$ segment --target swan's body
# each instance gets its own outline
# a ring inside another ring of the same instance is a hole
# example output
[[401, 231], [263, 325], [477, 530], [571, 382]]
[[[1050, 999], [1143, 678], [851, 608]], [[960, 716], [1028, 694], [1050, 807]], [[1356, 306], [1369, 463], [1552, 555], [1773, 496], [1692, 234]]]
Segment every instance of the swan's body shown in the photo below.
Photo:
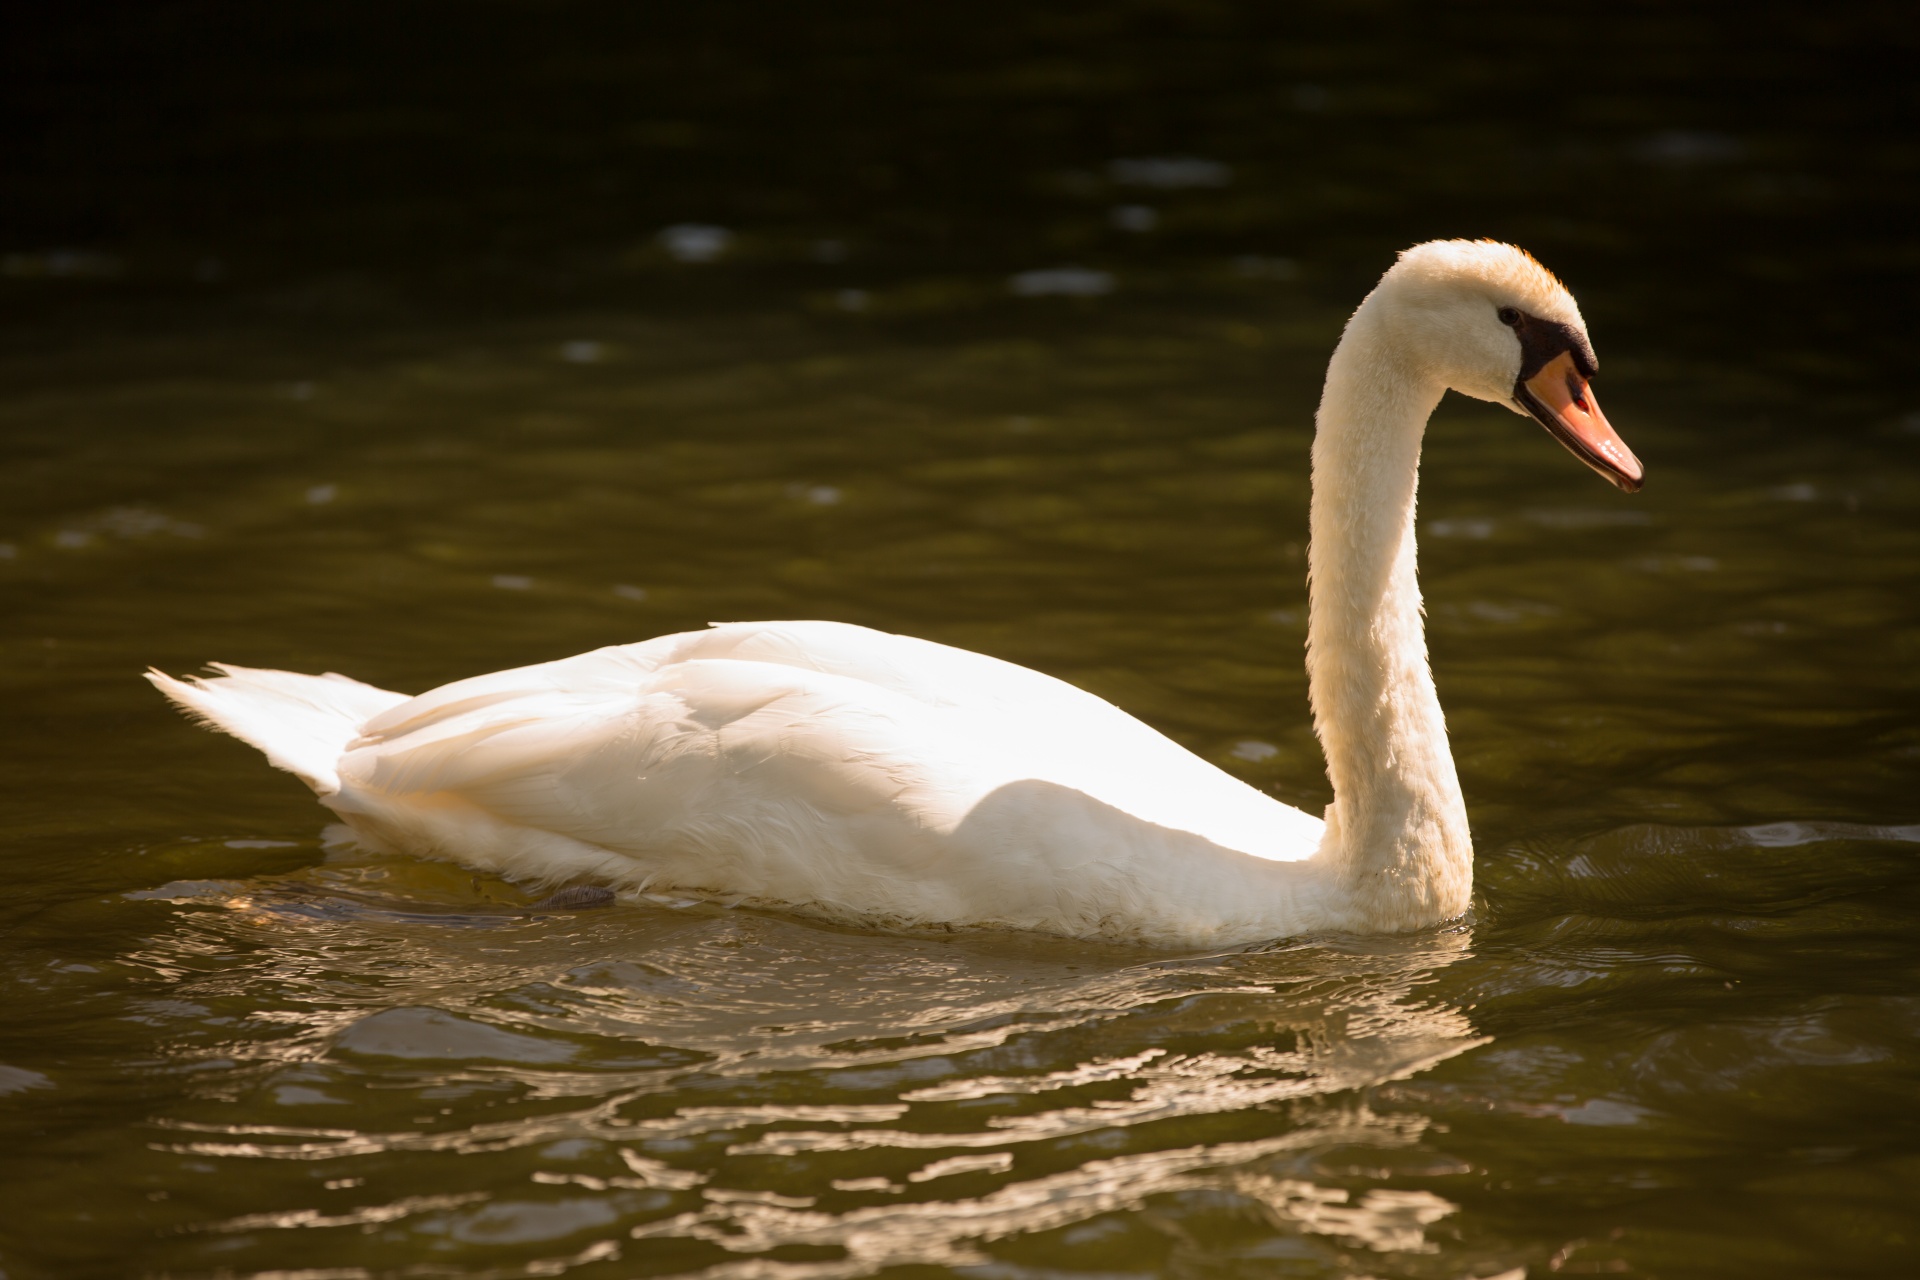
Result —
[[[1465, 811], [1426, 657], [1415, 568], [1414, 493], [1424, 422], [1448, 385], [1494, 400], [1541, 394], [1541, 329], [1579, 338], [1586, 374], [1592, 361], [1573, 300], [1532, 260], [1505, 246], [1444, 242], [1409, 251], [1355, 315], [1330, 366], [1314, 449], [1309, 667], [1313, 706], [1336, 794], [1325, 821], [1277, 803], [1094, 695], [1011, 663], [919, 640], [828, 622], [731, 624], [457, 682], [413, 699], [344, 679], [229, 667], [205, 682], [149, 677], [184, 709], [264, 750], [273, 764], [297, 774], [366, 842], [538, 881], [582, 879], [895, 923], [997, 925], [1171, 945], [1218, 946], [1304, 932], [1400, 930], [1434, 923], [1462, 912], [1470, 895], [1472, 854]], [[1636, 488], [1639, 468], [1593, 410], [1605, 438], [1579, 436], [1589, 464]]]

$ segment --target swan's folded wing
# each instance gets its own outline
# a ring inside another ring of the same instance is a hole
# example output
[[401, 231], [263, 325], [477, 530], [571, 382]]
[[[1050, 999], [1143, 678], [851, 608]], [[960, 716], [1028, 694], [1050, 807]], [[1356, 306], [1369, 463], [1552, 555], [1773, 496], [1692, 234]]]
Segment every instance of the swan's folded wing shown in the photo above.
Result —
[[377, 714], [364, 725], [361, 746], [417, 734], [444, 723], [463, 723], [473, 713], [543, 694], [634, 693], [648, 686], [658, 673], [684, 663], [727, 660], [773, 665], [856, 680], [933, 705], [950, 705], [954, 694], [982, 685], [978, 668], [990, 666], [1003, 681], [1010, 675], [1058, 684], [1047, 677], [984, 656], [848, 624], [812, 621], [715, 624], [707, 630], [671, 634], [632, 644], [606, 647], [564, 659], [495, 672], [451, 682]]
[[844, 623], [821, 621], [779, 621], [717, 624], [709, 630], [677, 636], [672, 661], [724, 658], [788, 666], [858, 681], [936, 707], [1015, 710], [1093, 702], [1120, 716], [1125, 714], [1061, 680], [998, 658], [922, 639]]
[[341, 776], [366, 796], [456, 797], [509, 821], [586, 840], [651, 843], [670, 830], [726, 811], [778, 826], [805, 810], [847, 818], [885, 814], [923, 829], [952, 829], [991, 787], [1035, 779], [1075, 790], [1146, 821], [1268, 858], [1303, 858], [1317, 845], [1321, 823], [1242, 784], [1117, 707], [1062, 681], [983, 655], [839, 623], [784, 622], [725, 625], [450, 684], [376, 717], [342, 762]]
[[911, 637], [829, 622], [779, 622], [724, 625], [685, 637], [678, 655], [710, 655], [784, 664], [852, 679], [954, 714], [941, 722], [947, 742], [916, 745], [916, 750], [951, 749], [974, 760], [973, 777], [995, 774], [1002, 783], [1038, 779], [1075, 790], [1156, 825], [1200, 834], [1213, 842], [1267, 859], [1290, 861], [1306, 858], [1316, 851], [1324, 829], [1320, 819], [1285, 805], [1229, 775], [1127, 712], [1072, 684], [1000, 659]]
[[356, 747], [341, 762], [347, 805], [426, 804], [457, 800], [511, 823], [610, 847], [643, 847], [670, 840], [675, 830], [725, 814], [740, 819], [802, 809], [842, 821], [858, 815], [901, 815], [928, 795], [966, 789], [967, 763], [940, 749], [940, 732], [924, 723], [931, 711], [907, 699], [843, 678], [774, 664], [728, 660], [674, 663], [622, 688], [490, 690], [491, 696], [454, 699], [412, 728]]
[[698, 632], [660, 637], [640, 644], [606, 647], [561, 660], [498, 671], [449, 683], [395, 706], [365, 722], [359, 746], [395, 739], [427, 730], [442, 722], [455, 722], [487, 708], [542, 694], [578, 695], [630, 692], [642, 686], [662, 665], [671, 661], [676, 648]]
[[847, 679], [933, 707], [960, 707], [1024, 718], [1069, 715], [1143, 727], [1133, 717], [1065, 682], [1000, 659], [924, 640], [842, 623], [814, 620], [716, 624], [707, 630], [673, 634], [630, 645], [611, 646], [566, 659], [477, 676], [444, 685], [373, 717], [364, 727], [362, 745], [418, 733], [439, 723], [540, 693], [635, 692], [658, 674], [679, 664], [723, 660], [778, 666]]

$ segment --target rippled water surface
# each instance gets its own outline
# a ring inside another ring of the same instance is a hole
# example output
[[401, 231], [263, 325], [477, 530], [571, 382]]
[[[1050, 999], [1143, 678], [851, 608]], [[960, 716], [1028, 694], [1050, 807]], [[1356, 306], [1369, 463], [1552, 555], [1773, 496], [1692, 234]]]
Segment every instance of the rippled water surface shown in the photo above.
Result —
[[[557, 52], [497, 15], [464, 34], [472, 83], [377, 70], [366, 115], [329, 108], [324, 75], [244, 82], [255, 130], [215, 131], [187, 88], [147, 81], [155, 127], [67, 140], [227, 157], [227, 213], [208, 212], [191, 163], [119, 171], [156, 222], [66, 241], [11, 213], [0, 380], [0, 859], [0, 1276], [985, 1277], [1894, 1276], [1920, 1258], [1920, 402], [1904, 373], [1912, 324], [1883, 302], [1890, 279], [1911, 297], [1912, 156], [1851, 97], [1845, 57], [1797, 80], [1785, 48], [1728, 65], [1707, 56], [1718, 26], [1634, 28], [1608, 48], [1640, 88], [1593, 88], [1551, 133], [1509, 118], [1490, 63], [1363, 45], [1332, 20], [1295, 37], [1254, 20], [1125, 14], [1065, 24], [1004, 14], [1011, 36], [827, 24], [811, 46], [775, 21], [752, 36], [676, 27], [618, 57], [581, 35]], [[979, 649], [1080, 682], [1282, 800], [1315, 810], [1329, 798], [1304, 699], [1306, 460], [1320, 373], [1344, 317], [1401, 243], [1481, 229], [1523, 240], [1564, 273], [1593, 323], [1603, 403], [1650, 473], [1644, 494], [1619, 495], [1514, 414], [1452, 399], [1429, 433], [1420, 519], [1431, 645], [1479, 852], [1471, 916], [1406, 938], [1293, 938], [1230, 954], [1167, 954], [997, 933], [889, 934], [660, 896], [575, 912], [537, 905], [536, 889], [328, 842], [325, 811], [248, 748], [181, 722], [137, 676], [218, 661], [348, 674], [398, 690], [732, 618], [839, 618]], [[622, 55], [669, 87], [604, 121], [531, 106], [522, 133], [486, 116], [496, 82], [533, 104], [544, 75], [611, 102]], [[314, 204], [286, 167], [303, 146], [355, 180]], [[25, 208], [60, 212], [59, 162], [45, 159]], [[324, 63], [341, 29], [287, 22]], [[78, 67], [120, 66], [89, 44], [52, 45]]]

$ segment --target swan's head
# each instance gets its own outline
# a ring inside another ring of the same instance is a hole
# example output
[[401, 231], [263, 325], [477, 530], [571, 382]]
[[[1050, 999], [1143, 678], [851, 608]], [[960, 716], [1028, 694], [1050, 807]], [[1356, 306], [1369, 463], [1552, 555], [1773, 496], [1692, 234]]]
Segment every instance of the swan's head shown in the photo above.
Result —
[[1405, 251], [1377, 290], [1398, 348], [1431, 375], [1461, 393], [1507, 406], [1538, 421], [1579, 459], [1626, 492], [1638, 491], [1644, 481], [1642, 465], [1606, 421], [1589, 386], [1598, 364], [1577, 305], [1565, 286], [1523, 250], [1497, 242], [1456, 240], [1427, 242]]

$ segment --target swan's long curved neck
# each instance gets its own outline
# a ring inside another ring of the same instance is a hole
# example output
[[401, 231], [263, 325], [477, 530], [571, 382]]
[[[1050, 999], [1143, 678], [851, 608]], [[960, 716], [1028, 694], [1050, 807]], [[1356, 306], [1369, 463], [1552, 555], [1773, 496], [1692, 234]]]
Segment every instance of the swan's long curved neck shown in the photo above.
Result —
[[1313, 446], [1308, 657], [1310, 698], [1334, 793], [1320, 858], [1359, 912], [1358, 928], [1406, 928], [1432, 923], [1464, 911], [1471, 888], [1472, 849], [1463, 801], [1429, 665], [1416, 569], [1415, 514], [1418, 467], [1425, 423], [1446, 389], [1439, 380], [1405, 361], [1392, 340], [1386, 315], [1389, 300], [1376, 293], [1355, 313], [1330, 364]]

